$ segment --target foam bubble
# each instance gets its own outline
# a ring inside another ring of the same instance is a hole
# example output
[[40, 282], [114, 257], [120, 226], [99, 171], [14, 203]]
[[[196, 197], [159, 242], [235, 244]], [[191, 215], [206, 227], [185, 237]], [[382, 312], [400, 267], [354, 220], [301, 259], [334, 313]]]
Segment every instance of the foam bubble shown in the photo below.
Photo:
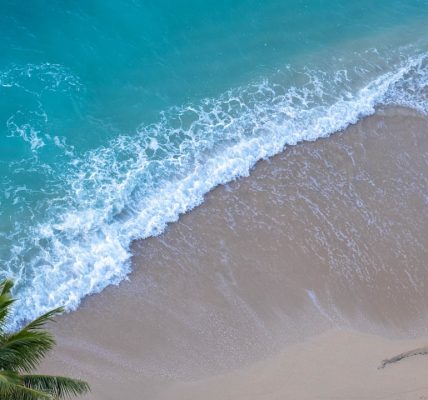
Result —
[[415, 109], [424, 114], [428, 114], [428, 57], [421, 57], [414, 63], [413, 67], [404, 73], [402, 78], [390, 87], [383, 100], [384, 103], [389, 104], [398, 105]]
[[30, 63], [23, 65], [13, 65], [8, 68], [0, 72], [0, 87], [8, 88], [15, 87], [20, 88], [35, 95], [39, 96], [46, 91], [65, 92], [71, 89], [80, 90], [82, 86], [80, 80], [70, 71], [62, 65], [53, 63], [48, 63], [34, 64]]

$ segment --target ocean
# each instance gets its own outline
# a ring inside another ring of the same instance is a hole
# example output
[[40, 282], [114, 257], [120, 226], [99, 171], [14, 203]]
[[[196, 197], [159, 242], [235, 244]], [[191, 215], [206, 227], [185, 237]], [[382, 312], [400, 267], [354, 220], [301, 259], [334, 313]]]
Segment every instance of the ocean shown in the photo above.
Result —
[[60, 2], [36, 0], [26, 4], [2, 0], [0, 8], [0, 276], [15, 279], [15, 294], [20, 298], [11, 326], [63, 304], [69, 311], [77, 308], [82, 298], [124, 280], [131, 271], [131, 242], [161, 234], [172, 221], [204, 202], [204, 195], [216, 186], [248, 175], [256, 162], [282, 152], [288, 146], [325, 137], [342, 130], [385, 105], [406, 106], [428, 114], [428, 0], [390, 1], [256, 0], [218, 1], [124, 1]]

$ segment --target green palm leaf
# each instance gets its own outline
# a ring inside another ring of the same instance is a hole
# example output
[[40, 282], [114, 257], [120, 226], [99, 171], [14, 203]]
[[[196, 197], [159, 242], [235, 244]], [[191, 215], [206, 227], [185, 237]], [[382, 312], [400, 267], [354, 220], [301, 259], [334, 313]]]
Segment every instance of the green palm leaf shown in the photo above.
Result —
[[55, 399], [62, 399], [84, 394], [89, 391], [89, 386], [86, 382], [79, 380], [57, 376], [35, 375], [22, 375], [24, 385], [29, 388], [46, 393], [50, 393]]
[[0, 334], [3, 333], [7, 317], [9, 313], [11, 304], [15, 301], [12, 297], [11, 292], [13, 285], [13, 281], [9, 280], [5, 280], [0, 283]]
[[61, 307], [43, 315], [31, 322], [19, 331], [9, 335], [2, 335], [0, 342], [0, 369], [8, 369], [12, 368], [28, 372], [36, 367], [41, 360], [55, 345], [54, 337], [48, 332], [41, 329], [47, 322], [52, 320], [53, 316], [63, 311]]
[[0, 399], [23, 400], [54, 400], [51, 394], [47, 393], [28, 387], [25, 386], [22, 377], [15, 373], [10, 371], [0, 371]]
[[63, 308], [58, 308], [48, 312], [31, 322], [18, 331], [11, 333], [6, 332], [6, 322], [11, 306], [15, 301], [10, 294], [14, 283], [8, 279], [0, 283], [0, 399], [15, 400], [61, 400], [87, 393], [90, 389], [86, 382], [65, 377], [42, 375], [21, 375], [22, 371], [28, 373], [37, 366], [42, 359], [55, 345], [55, 341], [52, 335], [42, 328], [59, 313], [64, 312]]

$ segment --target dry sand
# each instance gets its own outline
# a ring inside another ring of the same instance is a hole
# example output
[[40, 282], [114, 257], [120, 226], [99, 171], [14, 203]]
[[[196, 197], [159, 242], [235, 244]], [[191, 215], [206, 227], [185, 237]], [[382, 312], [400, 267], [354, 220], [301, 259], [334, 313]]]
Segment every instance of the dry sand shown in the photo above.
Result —
[[428, 357], [416, 356], [377, 371], [382, 359], [421, 345], [428, 345], [428, 151], [428, 120], [407, 109], [387, 109], [329, 138], [292, 147], [271, 160], [260, 162], [250, 176], [211, 191], [202, 206], [185, 215], [163, 234], [134, 244], [134, 272], [128, 281], [85, 300], [77, 312], [61, 317], [54, 330], [60, 344], [42, 370], [85, 377], [93, 386], [92, 399], [414, 399], [428, 399]]
[[379, 369], [379, 360], [399, 350], [423, 346], [427, 344], [427, 340], [394, 342], [377, 336], [347, 331], [333, 331], [302, 343], [289, 346], [277, 355], [230, 373], [198, 381], [173, 384], [158, 397], [159, 400], [177, 400], [198, 399], [217, 400], [221, 399], [246, 400], [282, 400], [286, 399], [313, 400], [345, 400], [375, 400], [379, 399], [398, 400], [419, 400], [428, 399], [428, 380], [426, 372], [428, 367], [428, 357], [419, 356]]

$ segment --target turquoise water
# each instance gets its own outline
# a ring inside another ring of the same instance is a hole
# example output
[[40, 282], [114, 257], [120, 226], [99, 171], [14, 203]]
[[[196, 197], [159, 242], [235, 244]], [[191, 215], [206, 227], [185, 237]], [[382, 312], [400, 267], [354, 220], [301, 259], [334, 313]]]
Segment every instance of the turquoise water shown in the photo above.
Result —
[[256, 0], [216, 1], [122, 1], [60, 2], [35, 0], [31, 2], [2, 1], [0, 5], [0, 210], [0, 274], [17, 280], [16, 293], [22, 298], [16, 317], [17, 322], [60, 304], [74, 310], [82, 297], [122, 280], [130, 270], [130, 241], [161, 233], [167, 224], [203, 201], [203, 195], [213, 187], [247, 174], [255, 162], [302, 140], [313, 140], [333, 133], [373, 112], [379, 104], [400, 104], [428, 113], [428, 0], [390, 1]]

